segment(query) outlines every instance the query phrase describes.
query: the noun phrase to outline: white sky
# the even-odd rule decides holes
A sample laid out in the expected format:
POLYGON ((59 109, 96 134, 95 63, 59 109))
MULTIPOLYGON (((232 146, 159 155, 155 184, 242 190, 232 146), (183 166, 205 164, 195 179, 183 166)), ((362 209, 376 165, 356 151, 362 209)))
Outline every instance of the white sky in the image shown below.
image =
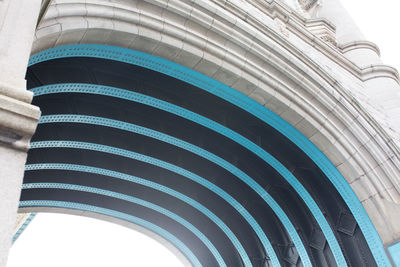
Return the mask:
MULTIPOLYGON (((69 215, 53 214, 38 214, 26 230, 13 245, 10 253, 8 267, 20 267, 24 266, 35 267, 81 267, 97 266, 96 267, 124 266, 157 267, 178 267, 182 265, 172 253, 157 242, 144 235, 121 226, 93 219, 69 215)), ((368 40, 377 44, 381 50, 382 60, 386 63, 400 69, 399 35, 400 17, 400 2, 396 0, 341 0, 344 4, 368 40)))
POLYGON ((72 215, 41 213, 36 216, 14 244, 10 252, 8 267, 90 267, 94 266, 99 267, 161 267, 179 267, 184 265, 171 252, 158 242, 136 231, 108 222, 72 215))
MULTIPOLYGON (((400 70, 400 52, 399 48, 400 44, 399 30, 400 24, 400 1, 396 0, 341 0, 343 4, 351 15, 365 36, 368 41, 372 41, 379 46, 383 63, 390 65, 400 70)), ((323 0, 327 2, 331 0, 323 0)))

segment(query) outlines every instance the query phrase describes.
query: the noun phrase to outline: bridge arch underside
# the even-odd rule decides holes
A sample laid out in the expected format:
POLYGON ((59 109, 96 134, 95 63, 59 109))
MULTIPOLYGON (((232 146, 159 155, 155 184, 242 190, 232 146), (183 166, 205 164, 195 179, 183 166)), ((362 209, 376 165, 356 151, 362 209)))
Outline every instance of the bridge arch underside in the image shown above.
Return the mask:
POLYGON ((160 60, 154 56, 133 52, 132 58, 140 58, 146 64, 135 64, 95 56, 91 54, 76 56, 65 54, 46 58, 46 51, 27 70, 28 87, 35 93, 33 104, 41 107, 42 115, 29 152, 20 205, 31 210, 51 207, 72 209, 98 213, 134 223, 153 231, 176 246, 194 266, 377 266, 378 252, 372 248, 347 202, 324 171, 300 148, 289 138, 256 115, 258 110, 267 109, 227 86, 216 87, 201 75, 189 82, 187 76, 193 72, 181 66, 171 76, 156 70, 160 60))

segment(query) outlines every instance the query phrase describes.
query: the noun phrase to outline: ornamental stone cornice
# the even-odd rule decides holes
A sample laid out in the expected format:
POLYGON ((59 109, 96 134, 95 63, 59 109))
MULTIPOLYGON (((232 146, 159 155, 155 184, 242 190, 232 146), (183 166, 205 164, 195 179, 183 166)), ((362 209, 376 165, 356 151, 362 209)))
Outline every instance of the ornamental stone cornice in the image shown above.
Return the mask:
POLYGON ((298 0, 298 1, 302 8, 306 10, 307 11, 312 8, 316 5, 318 4, 318 0, 298 0))
POLYGON ((350 42, 342 44, 338 47, 341 49, 342 53, 345 53, 351 51, 355 49, 359 49, 361 48, 365 49, 369 49, 376 53, 379 57, 380 55, 380 50, 378 46, 374 43, 369 41, 353 41, 355 42, 350 42))
MULTIPOLYGON (((344 56, 339 48, 322 40, 310 31, 307 26, 326 28, 328 35, 334 31, 334 26, 323 20, 307 20, 278 2, 270 1, 228 1, 170 1, 152 0, 146 1, 54 0, 36 33, 33 53, 57 46, 75 43, 99 43, 131 48, 168 59, 198 71, 230 86, 261 103, 293 125, 314 143, 339 169, 362 201, 366 206, 372 200, 379 204, 383 200, 399 204, 400 153, 398 146, 400 140, 396 134, 388 135, 388 127, 381 121, 377 122, 381 115, 376 106, 366 110, 366 101, 349 92, 349 84, 362 92, 363 81, 377 77, 388 77, 398 82, 397 72, 391 68, 376 66, 361 69, 344 56), (321 54, 327 62, 317 62, 321 54), (287 30, 289 34, 283 34, 281 30, 287 30), (277 27, 276 18, 281 22, 277 27)), ((378 205, 367 206, 367 211, 380 215, 373 218, 375 224, 384 224, 379 231, 384 242, 389 242, 394 238, 400 237, 400 226, 385 224, 381 219, 390 216, 378 205)))
POLYGON ((365 67, 361 69, 362 75, 363 73, 363 81, 367 81, 371 79, 384 77, 385 78, 389 78, 393 79, 397 81, 399 80, 399 74, 396 68, 395 68, 391 66, 380 64, 374 64, 365 67))
MULTIPOLYGON (((287 8, 278 1, 270 1, 270 4, 266 1, 249 1, 250 4, 273 17, 276 16, 283 16, 286 20, 288 29, 294 34, 298 36, 335 62, 358 78, 363 81, 370 79, 370 77, 365 77, 365 72, 345 56, 344 53, 350 50, 360 48, 367 48, 377 52, 379 56, 379 48, 374 43, 367 41, 363 41, 341 45, 340 47, 336 47, 335 32, 335 26, 327 20, 323 18, 314 18, 308 19, 293 11, 292 10, 288 11, 287 8), (319 23, 319 27, 314 26, 319 23)), ((390 77, 400 84, 400 81, 396 70, 390 67, 384 69, 385 77, 390 77)))
POLYGON ((40 112, 39 108, 30 104, 33 94, 30 92, 4 84, 0 84, 0 138, 0 142, 21 151, 27 151, 29 148, 29 141, 36 129, 37 122, 40 116, 40 112))

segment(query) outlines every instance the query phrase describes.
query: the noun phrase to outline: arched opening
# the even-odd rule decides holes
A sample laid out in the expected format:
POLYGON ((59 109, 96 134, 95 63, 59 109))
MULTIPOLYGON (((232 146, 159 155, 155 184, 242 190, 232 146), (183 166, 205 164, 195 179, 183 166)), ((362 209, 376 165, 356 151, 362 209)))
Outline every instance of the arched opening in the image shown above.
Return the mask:
POLYGON ((167 232, 163 236, 172 243, 196 266, 372 266, 373 262, 386 264, 381 243, 361 204, 350 187, 334 166, 308 139, 278 116, 248 97, 217 81, 179 65, 138 51, 99 45, 76 45, 56 48, 34 55, 27 73, 28 86, 35 94, 34 103, 42 108, 42 117, 31 145, 21 199, 21 207, 58 207, 96 212, 137 223, 145 221, 167 232))
POLYGON ((132 224, 125 223, 114 218, 95 214, 87 213, 82 217, 82 211, 63 210, 46 208, 47 213, 43 208, 26 230, 11 247, 7 265, 9 267, 32 266, 51 267, 56 265, 60 267, 79 266, 96 266, 100 267, 109 266, 170 266, 183 267, 182 258, 175 257, 176 251, 171 251, 167 248, 172 248, 163 240, 154 236, 154 233, 132 224))

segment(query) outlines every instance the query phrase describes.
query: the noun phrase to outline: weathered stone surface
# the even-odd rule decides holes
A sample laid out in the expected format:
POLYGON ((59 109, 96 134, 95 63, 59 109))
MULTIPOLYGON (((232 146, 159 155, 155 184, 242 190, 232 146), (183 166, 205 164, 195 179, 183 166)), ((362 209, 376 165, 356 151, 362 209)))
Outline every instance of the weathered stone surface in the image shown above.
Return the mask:
MULTIPOLYGON (((244 1, 212 2, 203 0, 166 2, 159 0, 138 1, 118 0, 54 0, 37 31, 31 53, 66 44, 83 43, 107 44, 135 49, 171 60, 214 78, 247 95, 284 118, 313 142, 341 172, 364 205, 385 245, 400 237, 400 228, 396 225, 398 217, 391 212, 397 212, 400 196, 400 114, 399 78, 397 71, 380 63, 378 47, 366 41, 338 1, 325 1, 317 10, 317 1, 299 1, 303 8, 317 16, 308 20, 279 1, 244 1)), ((8 112, 0 122, 3 141, 22 151, 27 148, 27 142, 35 127, 38 111, 27 104, 31 96, 25 93, 15 94, 2 88, 25 88, 23 77, 29 52, 30 38, 10 50, 4 50, 6 43, 18 37, 10 31, 0 41, 0 55, 12 55, 17 51, 23 51, 18 62, 7 56, 0 59, 1 66, 9 66, 0 77, 0 102, 16 115, 11 121, 8 112), (10 81, 8 77, 20 77, 10 81)), ((0 12, 9 1, 0 4, 0 12)), ((21 20, 28 25, 35 21, 21 20)))
MULTIPOLYGON (((85 6, 85 14, 71 17, 70 13, 79 14, 79 0, 72 1, 60 0, 53 3, 59 14, 57 19, 63 26, 58 31, 35 39, 33 53, 61 44, 77 42, 83 32, 88 39, 91 31, 102 31, 85 42, 103 43, 126 47, 126 40, 130 40, 129 48, 136 49, 172 60, 219 80, 246 94, 283 117, 314 142, 340 170, 349 183, 365 174, 366 184, 353 189, 360 196, 371 195, 380 188, 370 187, 371 181, 383 179, 398 185, 398 179, 392 171, 400 168, 393 162, 383 165, 389 154, 398 156, 398 131, 389 131, 390 126, 396 128, 396 99, 388 100, 398 88, 398 77, 395 71, 382 65, 376 65, 372 70, 359 67, 365 63, 356 61, 370 59, 372 64, 380 64, 377 47, 367 42, 354 42, 365 39, 353 24, 342 22, 351 20, 340 5, 334 0, 319 7, 318 18, 307 20, 295 13, 289 14, 289 9, 278 2, 263 2, 251 1, 246 3, 246 14, 241 16, 241 1, 233 1, 224 4, 223 11, 218 5, 201 0, 189 3, 181 2, 168 5, 168 12, 161 11, 165 5, 161 1, 151 0, 141 5, 124 1, 112 2, 99 0, 85 6), (337 46, 314 37, 319 34, 333 38, 335 29, 337 46), (387 121, 389 108, 381 108, 382 101, 390 101, 394 120, 387 121), (376 102, 373 96, 382 88, 376 84, 386 84, 389 93, 379 95, 376 102), (49 40, 49 36, 59 36, 55 43, 49 40), (121 36, 121 41, 109 37, 114 34, 121 36), (107 12, 114 5, 118 5, 118 10, 107 12), (369 141, 379 135, 379 143, 369 141), (89 23, 83 25, 76 23, 83 19, 89 23), (388 175, 384 178, 377 177, 378 173, 388 175), (69 35, 64 34, 64 27, 68 28, 69 35), (244 17, 238 21, 235 16, 244 17), (344 21, 336 21, 339 16, 344 21), (107 24, 112 19, 113 25, 107 24)), ((392 190, 392 194, 381 193, 391 200, 398 199, 399 195, 392 190)), ((38 33, 44 29, 48 17, 43 21, 43 28, 38 28, 38 33)), ((378 212, 367 208, 370 213, 378 212)))
POLYGON ((5 266, 15 224, 25 162, 30 139, 34 132, 40 115, 39 109, 31 105, 32 93, 26 91, 25 73, 30 53, 35 27, 41 0, 26 0, 18 1, 6 0, 0 2, 0 171, 0 240, 0 266, 5 266))

